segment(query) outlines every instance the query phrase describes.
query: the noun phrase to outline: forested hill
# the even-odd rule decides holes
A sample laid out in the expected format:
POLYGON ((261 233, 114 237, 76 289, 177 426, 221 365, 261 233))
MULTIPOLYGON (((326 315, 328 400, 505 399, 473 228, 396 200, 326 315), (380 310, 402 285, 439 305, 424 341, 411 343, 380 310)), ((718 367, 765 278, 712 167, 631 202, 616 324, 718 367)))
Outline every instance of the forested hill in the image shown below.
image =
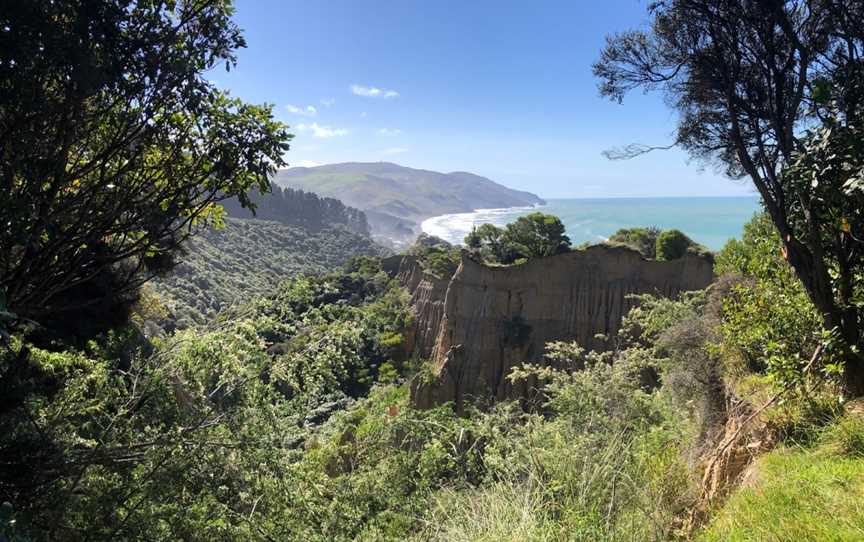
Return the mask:
POLYGON ((246 303, 251 296, 271 294, 277 284, 298 275, 325 273, 341 268, 351 257, 359 255, 381 255, 385 250, 374 243, 370 237, 355 232, 340 224, 327 225, 316 231, 272 221, 227 218, 225 228, 206 231, 190 240, 178 266, 168 275, 153 282, 153 287, 171 313, 172 327, 184 328, 205 323, 234 304, 246 303))
POLYGON ((224 228, 204 231, 189 241, 176 267, 169 274, 154 281, 153 287, 170 314, 164 323, 167 329, 189 327, 196 324, 205 324, 232 305, 248 302, 250 296, 270 294, 275 284, 301 274, 320 274, 340 268, 355 255, 380 255, 386 251, 371 239, 369 225, 364 212, 344 204, 339 200, 296 189, 271 184, 271 191, 264 194, 254 189, 247 194, 255 208, 254 212, 242 206, 237 197, 222 201, 227 215, 224 228))
POLYGON ((510 189, 484 177, 465 172, 444 173, 410 168, 387 162, 369 163, 339 163, 309 168, 301 167, 280 170, 274 179, 277 184, 314 192, 322 196, 337 197, 346 204, 367 212, 373 233, 376 237, 398 242, 412 241, 420 232, 419 225, 425 218, 445 214, 467 212, 481 208, 500 208, 543 204, 543 200, 532 193, 510 189))
POLYGON ((337 199, 328 197, 320 197, 313 193, 290 188, 283 188, 271 182, 271 192, 263 194, 257 191, 251 191, 248 196, 255 206, 254 213, 242 206, 237 198, 231 198, 222 202, 228 216, 236 218, 254 218, 262 220, 274 221, 290 225, 299 226, 311 232, 317 232, 331 225, 339 224, 356 233, 363 235, 370 235, 370 229, 365 213, 355 208, 347 206, 337 199))

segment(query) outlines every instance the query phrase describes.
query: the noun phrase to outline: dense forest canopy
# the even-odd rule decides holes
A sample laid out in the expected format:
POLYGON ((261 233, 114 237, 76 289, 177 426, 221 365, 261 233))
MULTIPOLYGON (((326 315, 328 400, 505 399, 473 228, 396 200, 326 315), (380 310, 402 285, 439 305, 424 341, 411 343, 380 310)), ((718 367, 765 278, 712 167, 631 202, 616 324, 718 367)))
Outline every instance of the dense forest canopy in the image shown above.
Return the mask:
POLYGON ((324 274, 340 268, 356 256, 381 256, 386 250, 377 245, 367 236, 352 231, 338 222, 334 224, 323 222, 321 228, 313 231, 275 221, 225 218, 225 227, 203 232, 188 241, 184 249, 184 254, 178 264, 171 272, 159 277, 150 284, 170 313, 158 323, 169 329, 189 327, 196 324, 203 325, 231 309, 240 310, 252 296, 271 294, 281 282, 300 275, 324 274))
POLYGON ((246 207, 239 198, 234 197, 222 201, 222 205, 229 217, 242 218, 254 218, 298 226, 312 232, 317 232, 328 226, 340 224, 361 235, 369 236, 371 232, 365 213, 357 209, 347 206, 337 199, 326 197, 320 197, 313 193, 290 188, 284 188, 272 183, 264 194, 256 190, 246 194, 253 208, 246 207))

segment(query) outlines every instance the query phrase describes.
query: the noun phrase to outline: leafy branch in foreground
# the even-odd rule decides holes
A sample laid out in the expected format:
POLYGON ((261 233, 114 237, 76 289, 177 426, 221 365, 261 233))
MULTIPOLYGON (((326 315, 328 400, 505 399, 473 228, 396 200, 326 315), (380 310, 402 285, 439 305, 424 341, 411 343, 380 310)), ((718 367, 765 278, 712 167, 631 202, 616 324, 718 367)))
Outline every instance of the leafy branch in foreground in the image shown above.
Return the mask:
POLYGON ((270 172, 282 164, 290 135, 285 126, 273 119, 270 106, 248 105, 216 89, 202 74, 218 64, 234 65, 234 50, 245 45, 239 29, 230 19, 234 8, 227 0, 184 0, 177 2, 137 2, 130 0, 98 2, 15 2, 0 8, 4 29, 0 39, 0 203, 4 216, 0 236, 0 287, 10 311, 44 324, 67 328, 76 322, 123 321, 141 283, 172 265, 172 255, 196 228, 221 223, 220 199, 234 195, 247 206, 246 192, 253 186, 266 191, 270 172))

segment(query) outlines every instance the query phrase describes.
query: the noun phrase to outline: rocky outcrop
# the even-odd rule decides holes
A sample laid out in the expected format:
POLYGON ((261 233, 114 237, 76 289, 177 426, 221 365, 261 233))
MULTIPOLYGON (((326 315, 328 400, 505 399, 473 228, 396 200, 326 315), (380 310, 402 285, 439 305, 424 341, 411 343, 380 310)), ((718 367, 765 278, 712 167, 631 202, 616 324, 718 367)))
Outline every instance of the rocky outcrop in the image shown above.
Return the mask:
POLYGON ((446 294, 449 281, 424 272, 421 265, 414 257, 407 256, 402 259, 396 276, 399 281, 409 292, 411 296, 409 302, 414 314, 414 321, 412 327, 408 330, 406 343, 409 353, 413 353, 423 358, 428 358, 432 355, 440 329, 441 322, 444 315, 444 307, 446 294))
POLYGON ((415 380, 412 386, 412 399, 416 407, 425 408, 453 400, 459 410, 465 400, 493 400, 520 397, 527 391, 513 386, 506 377, 514 367, 527 362, 542 364, 545 344, 551 340, 575 340, 588 349, 604 350, 608 342, 597 335, 612 337, 619 329, 622 318, 634 304, 629 294, 650 293, 671 297, 681 292, 702 289, 714 278, 710 258, 693 255, 666 262, 646 260, 637 252, 626 248, 598 245, 587 249, 536 260, 510 267, 490 267, 474 261, 464 254, 459 268, 449 283, 424 274, 416 262, 405 259, 398 275, 409 292, 415 315, 413 346, 418 354, 431 360, 432 374, 415 380))

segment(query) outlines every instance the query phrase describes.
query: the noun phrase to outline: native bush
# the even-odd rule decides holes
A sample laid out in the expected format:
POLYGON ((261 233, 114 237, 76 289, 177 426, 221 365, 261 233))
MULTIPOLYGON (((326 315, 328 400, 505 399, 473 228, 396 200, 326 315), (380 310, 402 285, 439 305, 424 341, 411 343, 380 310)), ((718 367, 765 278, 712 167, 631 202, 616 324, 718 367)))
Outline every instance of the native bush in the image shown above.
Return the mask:
POLYGON ((507 265, 570 251, 570 240, 565 234, 564 225, 558 217, 538 212, 534 212, 521 217, 501 228, 486 223, 474 228, 465 238, 465 245, 482 260, 487 262, 507 265))
MULTIPOLYGON (((808 362, 818 344, 825 339, 821 318, 788 263, 783 259, 780 239, 769 218, 763 214, 758 214, 746 225, 742 239, 729 241, 717 257, 716 272, 731 274, 741 278, 737 286, 733 286, 723 302, 720 343, 730 359, 740 358, 748 370, 767 373, 781 383, 800 380, 803 376, 801 372, 808 362)), ((827 358, 816 369, 831 372, 832 367, 827 358)))
POLYGON ((612 244, 621 244, 633 248, 641 253, 643 257, 650 259, 656 259, 657 239, 662 230, 654 226, 643 228, 639 227, 635 228, 624 228, 620 229, 609 238, 608 242, 612 244))
POLYGON ((661 260, 673 260, 683 257, 688 251, 692 247, 696 246, 696 243, 682 232, 675 229, 664 231, 657 236, 655 249, 656 259, 661 260))

